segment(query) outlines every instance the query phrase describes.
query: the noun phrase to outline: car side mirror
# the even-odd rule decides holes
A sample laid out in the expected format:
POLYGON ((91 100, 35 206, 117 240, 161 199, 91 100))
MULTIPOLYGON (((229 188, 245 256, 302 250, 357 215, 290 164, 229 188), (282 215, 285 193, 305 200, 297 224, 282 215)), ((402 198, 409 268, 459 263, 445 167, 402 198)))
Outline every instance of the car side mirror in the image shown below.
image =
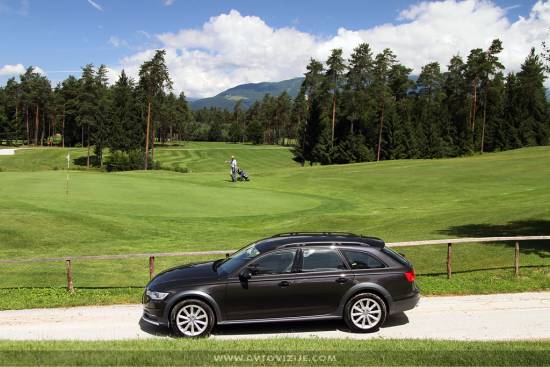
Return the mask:
POLYGON ((239 274, 239 279, 242 281, 247 281, 252 277, 252 273, 250 269, 248 268, 244 268, 239 274))

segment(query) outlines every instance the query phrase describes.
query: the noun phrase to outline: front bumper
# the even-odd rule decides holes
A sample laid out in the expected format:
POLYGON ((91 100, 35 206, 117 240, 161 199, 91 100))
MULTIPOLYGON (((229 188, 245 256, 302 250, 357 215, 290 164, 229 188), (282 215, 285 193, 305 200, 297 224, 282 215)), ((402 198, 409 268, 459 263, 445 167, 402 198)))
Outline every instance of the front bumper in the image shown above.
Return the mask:
POLYGON ((150 324, 157 326, 161 326, 168 327, 168 323, 144 311, 142 316, 141 319, 142 320, 147 323, 150 324))
POLYGON ((167 304, 166 300, 162 300, 156 301, 152 300, 144 294, 143 299, 143 311, 142 320, 148 323, 155 325, 161 325, 166 326, 169 324, 168 319, 168 315, 166 315, 166 308, 167 304))

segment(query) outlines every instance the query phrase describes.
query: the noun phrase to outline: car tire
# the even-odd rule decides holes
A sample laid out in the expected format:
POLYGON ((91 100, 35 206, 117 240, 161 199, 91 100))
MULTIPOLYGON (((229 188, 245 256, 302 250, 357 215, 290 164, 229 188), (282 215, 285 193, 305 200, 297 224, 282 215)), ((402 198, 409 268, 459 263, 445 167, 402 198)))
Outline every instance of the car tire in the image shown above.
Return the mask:
POLYGON ((206 303, 197 299, 185 299, 174 306, 170 314, 170 324, 173 331, 177 336, 189 338, 207 337, 210 333, 215 323, 215 316, 210 306, 206 303))
POLYGON ((383 299, 377 295, 372 293, 362 293, 354 296, 348 301, 344 309, 344 320, 352 332, 360 333, 373 332, 378 330, 385 321, 387 314, 387 308, 383 299))

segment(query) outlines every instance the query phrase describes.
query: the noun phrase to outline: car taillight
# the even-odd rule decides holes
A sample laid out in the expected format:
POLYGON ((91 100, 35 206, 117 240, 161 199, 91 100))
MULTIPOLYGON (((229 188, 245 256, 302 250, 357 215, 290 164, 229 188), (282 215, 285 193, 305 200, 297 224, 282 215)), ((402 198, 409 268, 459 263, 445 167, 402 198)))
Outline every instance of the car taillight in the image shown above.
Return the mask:
POLYGON ((406 277, 407 281, 412 283, 415 279, 415 272, 413 268, 412 270, 404 273, 405 277, 406 277))

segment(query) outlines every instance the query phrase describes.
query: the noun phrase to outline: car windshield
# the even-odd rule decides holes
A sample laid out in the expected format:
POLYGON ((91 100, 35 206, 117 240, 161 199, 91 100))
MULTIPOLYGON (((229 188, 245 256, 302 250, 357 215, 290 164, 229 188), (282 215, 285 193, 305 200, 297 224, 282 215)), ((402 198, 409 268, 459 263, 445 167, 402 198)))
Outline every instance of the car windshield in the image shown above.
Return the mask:
POLYGON ((226 275, 230 274, 250 260, 254 258, 260 254, 260 251, 256 247, 256 243, 255 243, 245 247, 231 255, 231 256, 221 263, 218 269, 222 274, 226 275))

